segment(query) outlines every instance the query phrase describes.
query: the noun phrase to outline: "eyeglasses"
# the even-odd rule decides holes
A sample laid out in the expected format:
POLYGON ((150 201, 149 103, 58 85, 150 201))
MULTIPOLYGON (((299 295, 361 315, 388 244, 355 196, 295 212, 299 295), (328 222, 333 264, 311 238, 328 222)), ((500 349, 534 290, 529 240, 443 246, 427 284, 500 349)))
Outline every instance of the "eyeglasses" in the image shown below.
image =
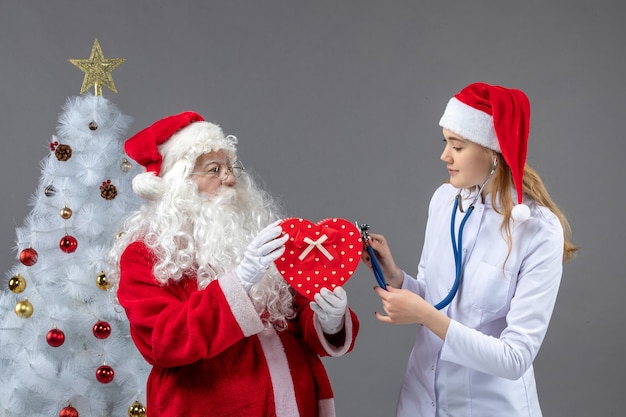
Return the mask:
POLYGON ((191 173, 191 175, 195 175, 206 176, 214 178, 218 178, 223 181, 227 179, 231 172, 235 178, 239 178, 245 169, 245 168, 242 162, 237 159, 232 165, 222 164, 215 162, 210 164, 206 171, 196 171, 191 173))

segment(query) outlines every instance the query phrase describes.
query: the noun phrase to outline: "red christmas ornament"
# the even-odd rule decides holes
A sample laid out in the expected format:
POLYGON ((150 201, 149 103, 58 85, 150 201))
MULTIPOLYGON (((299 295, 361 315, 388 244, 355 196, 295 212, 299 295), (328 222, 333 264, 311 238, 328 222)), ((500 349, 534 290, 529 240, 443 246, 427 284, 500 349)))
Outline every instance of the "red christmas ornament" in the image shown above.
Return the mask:
POLYGON ((110 366, 106 365, 102 365, 97 369, 96 374, 96 378, 99 382, 103 384, 107 384, 111 382, 114 378, 114 371, 110 366))
POLYGON ((59 245, 61 250, 66 253, 73 253, 77 248, 77 240, 73 236, 67 235, 60 240, 60 241, 59 245))
POLYGON ((37 262, 38 258, 38 254, 36 250, 30 247, 25 249, 21 251, 19 256, 20 262, 26 266, 31 266, 35 264, 37 262))
POLYGON ((70 405, 69 405, 60 410, 59 417, 79 417, 79 413, 78 412, 75 408, 70 405))
POLYGON ((93 327, 93 333, 96 338, 101 339, 105 339, 110 336, 111 332, 111 327, 108 322, 102 321, 98 321, 93 327))
POLYGON ((65 337, 64 332, 59 329, 55 327, 48 332, 46 336, 47 343, 52 347, 57 347, 61 346, 64 342, 65 341, 65 337))

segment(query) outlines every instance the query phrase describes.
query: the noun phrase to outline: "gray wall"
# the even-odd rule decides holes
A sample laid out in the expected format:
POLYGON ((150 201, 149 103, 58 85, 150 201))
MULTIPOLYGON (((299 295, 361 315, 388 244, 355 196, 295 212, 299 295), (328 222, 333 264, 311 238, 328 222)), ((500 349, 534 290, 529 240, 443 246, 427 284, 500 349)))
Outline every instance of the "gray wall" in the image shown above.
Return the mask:
MULTIPOLYGON (((442 146, 438 121, 448 98, 469 82, 482 81, 525 89, 531 99, 533 112, 528 162, 541 173, 553 196, 570 218, 581 255, 567 266, 551 327, 535 366, 545 416, 623 415, 625 361, 622 348, 625 285, 623 262, 625 179, 623 135, 626 62, 624 7, 622 1, 356 1, 216 1, 196 0, 18 1, 0 0, 0 189, 3 199, 0 227, 0 263, 6 271, 15 261, 15 229, 30 210, 28 202, 41 174, 39 163, 48 153, 47 145, 66 97, 78 95, 84 74, 66 59, 88 57, 96 36, 106 57, 128 59, 112 74, 119 94, 104 90, 104 95, 134 119, 130 134, 162 117, 191 108, 240 138, 240 157, 283 203, 289 215, 316 221, 333 216, 369 223, 374 231, 387 235, 399 265, 414 274, 421 246, 428 198, 447 175, 439 156, 442 146)), ((352 307, 360 316, 362 327, 356 350, 347 357, 325 361, 335 389, 339 416, 391 416, 414 332, 413 326, 385 326, 373 318, 381 304, 372 290, 375 277, 362 265, 347 286, 352 307)))

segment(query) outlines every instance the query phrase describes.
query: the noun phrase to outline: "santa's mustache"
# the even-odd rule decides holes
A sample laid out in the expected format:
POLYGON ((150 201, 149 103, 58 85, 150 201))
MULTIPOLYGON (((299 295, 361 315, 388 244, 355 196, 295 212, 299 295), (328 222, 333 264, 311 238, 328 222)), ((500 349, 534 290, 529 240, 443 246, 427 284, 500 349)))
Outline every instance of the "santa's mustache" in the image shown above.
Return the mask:
POLYGON ((221 186, 216 192, 211 200, 215 200, 217 202, 229 202, 236 199, 238 195, 237 188, 231 187, 221 186))

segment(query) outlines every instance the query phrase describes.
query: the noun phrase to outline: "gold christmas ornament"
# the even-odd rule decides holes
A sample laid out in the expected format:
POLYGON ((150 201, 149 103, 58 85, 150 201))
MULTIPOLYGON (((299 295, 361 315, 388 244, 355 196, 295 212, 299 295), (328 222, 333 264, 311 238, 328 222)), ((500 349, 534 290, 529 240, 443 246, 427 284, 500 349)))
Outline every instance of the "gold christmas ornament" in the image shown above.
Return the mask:
POLYGON ((97 275, 96 280, 96 284, 98 288, 104 291, 108 290, 111 288, 111 284, 109 282, 105 273, 105 272, 102 271, 97 275))
POLYGON ((10 290, 15 293, 20 293, 24 291, 27 285, 26 279, 19 274, 17 274, 10 278, 8 285, 10 290))
POLYGON ((73 213, 72 211, 69 207, 65 206, 60 210, 60 215, 63 219, 67 220, 67 219, 71 218, 71 217, 73 213))
POLYGON ((128 416, 131 417, 146 417, 146 409, 144 405, 138 401, 136 401, 129 407, 128 412, 128 416))
POLYGON ((123 172, 129 172, 132 167, 131 163, 130 162, 127 158, 123 158, 121 168, 123 172))
POLYGON ((25 299, 23 300, 18 302, 15 307, 15 312, 19 317, 24 318, 28 318, 32 316, 33 312, 33 305, 27 300, 29 299, 25 299))
POLYGON ((80 93, 81 95, 93 86, 95 96, 102 96, 102 86, 105 86, 115 93, 117 93, 117 91, 111 75, 111 72, 122 64, 126 60, 122 58, 112 58, 106 59, 103 54, 97 38, 96 38, 92 47, 91 54, 89 59, 68 59, 71 63, 81 69, 85 74, 80 93))

